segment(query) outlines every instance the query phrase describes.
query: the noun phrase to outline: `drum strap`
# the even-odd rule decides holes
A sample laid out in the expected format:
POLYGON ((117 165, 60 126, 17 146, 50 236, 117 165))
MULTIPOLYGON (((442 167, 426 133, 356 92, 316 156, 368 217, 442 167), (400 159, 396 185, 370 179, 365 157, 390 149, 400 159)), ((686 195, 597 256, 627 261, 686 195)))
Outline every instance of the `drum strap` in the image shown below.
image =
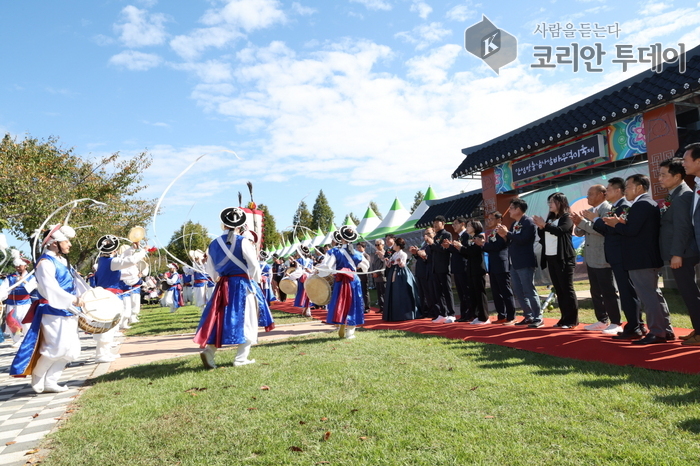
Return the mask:
POLYGON ((352 257, 348 252, 347 249, 340 249, 340 250, 346 258, 348 260, 351 270, 354 271, 356 270, 355 265, 354 259, 352 257))
MULTIPOLYGON (((217 237, 217 241, 229 260, 230 260, 236 265, 243 270, 248 270, 247 266, 241 261, 233 255, 232 251, 226 246, 226 244, 221 237, 217 237)), ((235 244, 230 247, 235 247, 235 244)), ((224 264, 218 264, 220 266, 224 264)))

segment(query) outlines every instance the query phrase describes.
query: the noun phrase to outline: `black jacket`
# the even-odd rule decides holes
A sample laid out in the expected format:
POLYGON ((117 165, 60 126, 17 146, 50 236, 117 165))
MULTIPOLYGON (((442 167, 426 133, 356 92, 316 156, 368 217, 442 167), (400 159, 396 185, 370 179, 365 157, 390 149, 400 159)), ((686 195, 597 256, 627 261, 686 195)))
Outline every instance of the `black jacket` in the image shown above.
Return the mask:
MULTIPOLYGON (((451 272, 454 274, 466 274, 468 269, 468 258, 462 254, 460 250, 451 245, 449 249, 451 253, 451 263, 450 261, 451 272)), ((469 236, 465 230, 463 230, 461 235, 457 235, 457 240, 464 245, 468 242, 469 236)))
MULTIPOLYGON (((604 250, 607 262, 612 265, 623 264, 623 255, 622 251, 623 245, 626 241, 625 237, 620 232, 613 228, 606 225, 602 218, 598 218, 593 224, 593 228, 605 237, 604 246, 604 250)), ((613 207, 610 212, 618 216, 622 215, 626 210, 630 209, 624 198, 616 202, 617 207, 613 207)))
POLYGON ((450 258, 451 254, 450 249, 442 248, 441 242, 445 239, 452 240, 452 235, 447 230, 443 229, 434 234, 434 243, 430 247, 432 252, 433 268, 434 273, 443 274, 449 274, 450 258))
POLYGON ((576 254, 572 242, 573 222, 568 212, 560 217, 556 226, 551 223, 547 223, 543 229, 538 229, 538 235, 542 246, 541 261, 540 261, 542 270, 546 268, 546 257, 547 253, 546 248, 545 233, 548 232, 558 238, 557 245, 556 257, 563 263, 575 257, 576 254))
POLYGON ((488 254, 488 269, 489 273, 505 273, 510 271, 510 262, 506 240, 497 234, 493 236, 489 235, 483 247, 483 251, 488 254), (494 237, 494 241, 490 240, 494 237))

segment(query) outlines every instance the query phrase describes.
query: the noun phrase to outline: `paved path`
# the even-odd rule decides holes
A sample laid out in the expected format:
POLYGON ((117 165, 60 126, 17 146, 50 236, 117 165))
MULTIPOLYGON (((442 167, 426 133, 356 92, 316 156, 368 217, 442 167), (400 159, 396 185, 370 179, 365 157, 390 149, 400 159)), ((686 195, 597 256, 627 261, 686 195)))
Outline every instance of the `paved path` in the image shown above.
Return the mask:
MULTIPOLYGON (((59 381, 72 389, 60 394, 37 394, 30 388, 30 378, 11 378, 8 373, 17 348, 11 347, 11 339, 0 344, 0 466, 24 466, 29 460, 43 457, 47 452, 37 450, 43 438, 55 428, 66 412, 74 398, 84 391, 86 381, 108 372, 160 360, 196 354, 200 350, 192 341, 193 334, 168 336, 119 338, 121 345, 117 350, 122 357, 109 364, 94 364, 95 347, 93 337, 81 333, 82 350, 80 359, 67 367, 59 381)), ((276 340, 306 334, 332 331, 328 326, 318 321, 282 325, 270 332, 261 332, 260 341, 276 340)))

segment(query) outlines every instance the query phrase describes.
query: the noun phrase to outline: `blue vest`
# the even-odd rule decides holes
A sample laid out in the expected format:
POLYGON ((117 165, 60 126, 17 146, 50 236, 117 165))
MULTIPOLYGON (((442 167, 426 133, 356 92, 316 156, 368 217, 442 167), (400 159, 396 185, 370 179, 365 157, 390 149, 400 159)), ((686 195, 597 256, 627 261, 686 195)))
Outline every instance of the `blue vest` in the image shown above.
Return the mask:
POLYGON ((98 268, 94 275, 96 286, 108 289, 118 295, 121 300, 122 296, 113 290, 123 290, 124 283, 121 280, 121 271, 118 270, 114 271, 111 270, 111 263, 113 259, 112 257, 100 257, 98 261, 98 268))
MULTIPOLYGON (((227 254, 222 250, 217 240, 214 240, 209 247, 209 260, 212 260, 216 270, 221 275, 239 275, 243 274, 247 275, 247 270, 242 269, 228 258, 227 254)), ((242 255, 242 245, 243 237, 237 235, 235 238, 235 244, 232 253, 239 261, 246 265, 248 265, 242 255)), ((226 239, 227 235, 223 235, 221 239, 226 239)))
MULTIPOLYGON (((73 277, 67 266, 63 264, 55 257, 50 255, 44 254, 39 259, 37 262, 37 267, 43 259, 53 261, 56 271, 55 277, 61 289, 69 293, 74 294, 75 290, 75 285, 73 277)), ((55 308, 49 305, 45 305, 41 310, 41 313, 46 314, 64 316, 72 316, 73 314, 65 310, 55 308)), ((37 309, 37 314, 40 314, 39 309, 37 309)), ((40 299, 44 297, 39 295, 40 299)))
MULTIPOLYGON (((31 297, 29 292, 25 289, 25 284, 35 279, 35 277, 31 276, 21 285, 15 288, 9 295, 5 303, 8 305, 23 305, 31 303, 31 297)), ((17 282, 21 280, 17 273, 13 273, 7 277, 9 286, 16 284, 17 282)))

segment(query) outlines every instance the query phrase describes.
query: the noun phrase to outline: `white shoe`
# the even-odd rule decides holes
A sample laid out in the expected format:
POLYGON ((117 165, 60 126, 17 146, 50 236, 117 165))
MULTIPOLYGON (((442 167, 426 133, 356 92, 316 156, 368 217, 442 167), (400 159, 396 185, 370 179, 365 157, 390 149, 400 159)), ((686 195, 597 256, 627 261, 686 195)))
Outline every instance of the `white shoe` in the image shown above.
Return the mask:
POLYGON ((436 319, 432 320, 432 323, 443 323, 445 322, 447 318, 444 316, 438 316, 436 319))
POLYGON ((59 393, 64 392, 69 390, 69 387, 65 386, 55 385, 48 385, 44 388, 43 393, 59 393))
POLYGON ((470 322, 470 324, 474 324, 474 325, 479 323, 481 321, 477 318, 476 318, 470 322))
POLYGON ((584 326, 584 330, 593 331, 602 331, 608 328, 608 324, 604 322, 600 321, 593 324, 588 325, 584 326))
POLYGON ((44 376, 43 373, 41 377, 37 377, 33 375, 32 376, 31 388, 37 393, 42 393, 44 390, 44 376))
POLYGON ((96 358, 94 362, 98 364, 105 363, 109 363, 113 362, 115 358, 112 357, 108 355, 98 358, 96 358))
POLYGON ((456 320, 457 319, 453 316, 447 316, 449 317, 445 317, 445 319, 443 322, 443 323, 448 324, 454 323, 456 320))
POLYGON ((475 320, 471 322, 471 324, 476 325, 486 325, 491 323, 491 321, 490 320, 482 321, 478 320, 480 319, 475 319, 475 320))
POLYGON ((309 310, 308 308, 303 311, 302 316, 307 317, 312 317, 312 315, 310 309, 309 310))
POLYGON ((127 325, 122 325, 120 329, 122 330, 126 330, 131 329, 131 326, 127 325))
POLYGON ((203 363, 206 368, 211 369, 215 369, 216 367, 213 350, 211 352, 208 347, 201 352, 200 351, 200 356, 203 363))
POLYGON ((255 359, 247 359, 247 360, 239 362, 238 361, 234 361, 233 365, 237 367, 240 366, 256 363, 255 359))
POLYGON ((615 324, 611 324, 601 331, 603 332, 601 333, 606 334, 615 335, 623 331, 623 327, 620 325, 615 324))

